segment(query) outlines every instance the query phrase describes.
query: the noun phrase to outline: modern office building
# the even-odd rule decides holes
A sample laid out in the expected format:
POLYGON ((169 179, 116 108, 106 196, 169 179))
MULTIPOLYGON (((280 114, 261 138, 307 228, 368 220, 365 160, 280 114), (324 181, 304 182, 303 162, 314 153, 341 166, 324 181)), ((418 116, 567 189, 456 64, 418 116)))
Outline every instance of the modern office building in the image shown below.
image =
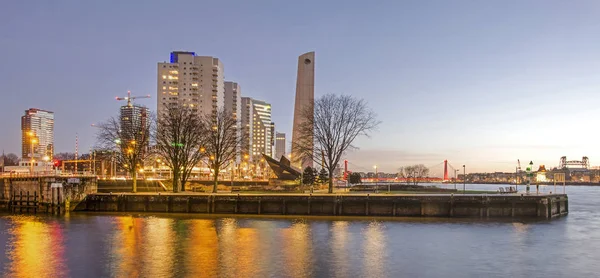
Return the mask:
POLYGON ((188 107, 202 115, 210 113, 216 114, 217 110, 224 108, 224 66, 218 58, 207 56, 196 56, 194 52, 175 51, 171 53, 169 62, 158 63, 157 78, 157 109, 159 119, 164 113, 166 108, 175 106, 184 107, 188 107))
POLYGON ((31 108, 25 111, 25 115, 21 117, 22 141, 22 158, 35 159, 42 159, 47 156, 49 160, 52 159, 54 152, 54 113, 52 112, 35 108, 31 108))
POLYGON ((272 139, 271 128, 272 124, 271 119, 271 105, 263 101, 257 100, 247 97, 242 97, 242 130, 245 135, 242 150, 243 155, 248 154, 250 162, 260 158, 263 153, 272 157, 272 139))
POLYGON ((281 157, 286 155, 286 134, 277 132, 275 136, 275 157, 273 157, 277 160, 282 158, 281 157))
MULTIPOLYGON (((242 134, 242 126, 241 122, 242 114, 241 88, 239 84, 235 82, 226 81, 224 84, 224 108, 227 112, 231 113, 233 117, 237 122, 237 133, 238 139, 242 134)), ((240 163, 241 159, 241 145, 237 147, 236 155, 236 163, 240 163)))
MULTIPOLYGON (((296 144, 303 136, 302 140, 313 140, 311 135, 309 139, 304 135, 300 134, 299 127, 308 120, 303 114, 309 109, 314 110, 314 84, 315 62, 315 52, 308 52, 298 57, 298 67, 294 112, 292 136, 292 145, 296 144)), ((313 163, 312 159, 306 158, 299 160, 300 154, 292 152, 292 160, 294 166, 303 169, 309 166, 312 167, 313 163)))

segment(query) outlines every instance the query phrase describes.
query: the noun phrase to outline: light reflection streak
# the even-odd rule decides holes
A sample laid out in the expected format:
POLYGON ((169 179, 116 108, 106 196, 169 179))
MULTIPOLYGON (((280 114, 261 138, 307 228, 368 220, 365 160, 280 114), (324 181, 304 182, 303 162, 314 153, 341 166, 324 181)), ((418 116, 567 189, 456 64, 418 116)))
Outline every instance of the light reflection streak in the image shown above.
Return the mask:
POLYGON ((218 231, 219 251, 219 255, 218 259, 220 266, 220 276, 229 277, 235 277, 236 269, 237 266, 236 261, 236 243, 235 241, 237 225, 237 220, 232 218, 226 218, 221 221, 220 229, 219 227, 218 231))
POLYGON ((290 227, 282 230, 283 243, 284 254, 286 267, 285 268, 288 272, 286 273, 288 277, 309 277, 312 266, 312 244, 310 234, 311 232, 310 227, 307 223, 297 222, 290 227))
POLYGON ((190 238, 187 245, 187 249, 185 253, 186 259, 186 268, 190 273, 189 277, 216 277, 218 273, 218 254, 219 246, 216 229, 214 225, 214 220, 193 220, 190 225, 190 230, 189 234, 190 238))
POLYGON ((67 270, 65 262, 63 230, 59 224, 55 222, 42 222, 34 216, 21 216, 17 217, 11 217, 14 226, 8 232, 12 238, 11 243, 7 249, 7 255, 11 260, 7 268, 9 277, 61 277, 68 276, 67 270))
POLYGON ((147 277, 166 277, 171 276, 174 265, 174 257, 175 245, 174 232, 172 229, 174 220, 170 218, 161 218, 151 217, 145 219, 143 234, 143 255, 142 259, 144 267, 142 276, 147 277))
POLYGON ((383 226, 381 223, 372 221, 364 231, 364 247, 363 260, 364 264, 363 269, 364 273, 363 274, 364 277, 386 277, 384 268, 385 264, 384 260, 386 251, 385 246, 383 230, 383 226))
POLYGON ((117 274, 118 277, 135 277, 140 276, 139 270, 140 268, 139 262, 136 258, 140 256, 139 242, 141 242, 141 229, 143 225, 143 220, 139 218, 128 217, 116 217, 115 234, 114 232, 112 242, 116 253, 111 263, 110 267, 115 268, 112 272, 117 274))
POLYGON ((219 256, 220 268, 222 276, 229 277, 252 277, 257 276, 259 263, 261 258, 257 256, 258 244, 259 243, 256 229, 252 228, 244 228, 238 227, 237 219, 223 219, 219 235, 219 239, 221 250, 219 256))
POLYGON ((335 267, 334 265, 334 271, 335 277, 350 277, 348 271, 350 267, 347 253, 351 251, 346 249, 349 247, 347 247, 349 239, 348 229, 349 223, 345 221, 334 221, 331 229, 332 241, 331 245, 335 267))

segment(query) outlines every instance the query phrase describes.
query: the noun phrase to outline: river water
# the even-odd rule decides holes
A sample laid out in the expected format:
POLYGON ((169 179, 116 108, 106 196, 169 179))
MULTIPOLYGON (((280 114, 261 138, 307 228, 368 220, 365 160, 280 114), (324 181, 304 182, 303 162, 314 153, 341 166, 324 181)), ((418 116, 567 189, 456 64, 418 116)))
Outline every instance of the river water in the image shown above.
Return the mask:
MULTIPOLYGON (((67 216, 0 216, 0 245, 5 247, 0 259, 3 276, 14 277, 226 277, 578 277, 599 277, 600 271, 600 187, 568 187, 570 211, 569 216, 551 221, 535 221, 531 222, 486 220, 413 218, 392 219, 366 218, 214 217, 199 215, 135 214, 106 214, 72 213, 67 216)), ((498 185, 467 185, 467 189, 496 189, 498 185)))

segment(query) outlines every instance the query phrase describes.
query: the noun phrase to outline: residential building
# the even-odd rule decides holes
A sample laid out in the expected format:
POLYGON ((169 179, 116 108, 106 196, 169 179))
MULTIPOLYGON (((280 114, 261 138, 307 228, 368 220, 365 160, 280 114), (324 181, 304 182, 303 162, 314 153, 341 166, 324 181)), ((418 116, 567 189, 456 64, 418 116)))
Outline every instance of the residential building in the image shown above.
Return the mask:
POLYGON ((35 108, 31 108, 25 111, 25 115, 21 117, 22 141, 22 158, 35 159, 44 159, 42 158, 52 159, 54 152, 54 113, 52 112, 35 108))
POLYGON ((148 135, 141 137, 140 131, 144 131, 149 123, 149 118, 150 113, 147 107, 130 104, 128 105, 121 106, 120 111, 120 124, 122 136, 121 140, 124 142, 139 141, 146 141, 148 144, 148 135))
MULTIPOLYGON (((231 113, 233 117, 237 122, 237 133, 238 139, 242 134, 242 126, 241 122, 242 114, 241 88, 241 87, 237 82, 226 81, 224 84, 224 108, 227 112, 231 113)), ((236 163, 241 163, 241 145, 237 147, 236 156, 236 163)))
POLYGON ((281 133, 277 132, 275 136, 275 157, 273 157, 277 160, 286 155, 286 135, 285 133, 281 133))
MULTIPOLYGON (((314 84, 315 62, 315 52, 308 52, 298 57, 298 64, 297 79, 294 111, 292 137, 292 146, 300 140, 301 137, 306 137, 306 135, 300 133, 300 126, 308 120, 310 120, 305 118, 305 112, 309 109, 314 109, 314 84)), ((313 163, 312 158, 308 158, 298 159, 301 155, 293 152, 292 153, 293 166, 303 169, 309 166, 312 167, 313 163)))
POLYGON ((257 100, 247 97, 242 97, 242 130, 245 135, 242 150, 243 153, 248 155, 250 161, 254 161, 264 154, 272 157, 272 138, 271 129, 272 125, 271 118, 271 105, 263 101, 257 100))
POLYGON ((210 113, 216 116, 216 112, 224 107, 224 66, 218 58, 207 56, 196 56, 194 52, 176 51, 171 53, 169 62, 158 63, 157 78, 157 109, 159 118, 163 115, 168 107, 188 107, 202 115, 210 113))

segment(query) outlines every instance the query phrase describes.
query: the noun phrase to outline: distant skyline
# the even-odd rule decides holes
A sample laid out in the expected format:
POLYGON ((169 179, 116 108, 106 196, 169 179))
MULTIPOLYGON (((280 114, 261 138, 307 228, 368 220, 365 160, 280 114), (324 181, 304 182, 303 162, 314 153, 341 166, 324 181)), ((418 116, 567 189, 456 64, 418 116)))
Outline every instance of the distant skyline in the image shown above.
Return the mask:
POLYGON ((137 101, 156 112, 156 71, 158 62, 168 61, 171 51, 193 51, 200 55, 217 57, 223 62, 225 79, 239 83, 244 88, 241 95, 272 103, 272 117, 278 131, 291 135, 298 55, 315 50, 318 61, 315 65, 315 98, 327 93, 346 94, 366 99, 376 111, 382 124, 370 138, 361 138, 354 144, 361 149, 346 154, 356 171, 367 171, 377 164, 380 171, 391 172, 404 165, 418 163, 433 166, 447 159, 454 166, 467 165, 467 172, 496 171, 514 171, 517 159, 551 167, 557 166, 561 155, 574 160, 588 155, 592 165, 600 165, 598 119, 600 115, 600 46, 600 1, 434 1, 420 2, 398 1, 227 1, 7 1, 0 11, 0 52, 3 58, 0 67, 0 132, 0 149, 20 155, 21 144, 20 117, 30 107, 55 112, 55 152, 75 152, 75 134, 79 134, 79 153, 86 152, 94 144, 96 131, 91 125, 117 115, 122 103, 114 100, 115 96, 151 94, 152 99, 137 101))

